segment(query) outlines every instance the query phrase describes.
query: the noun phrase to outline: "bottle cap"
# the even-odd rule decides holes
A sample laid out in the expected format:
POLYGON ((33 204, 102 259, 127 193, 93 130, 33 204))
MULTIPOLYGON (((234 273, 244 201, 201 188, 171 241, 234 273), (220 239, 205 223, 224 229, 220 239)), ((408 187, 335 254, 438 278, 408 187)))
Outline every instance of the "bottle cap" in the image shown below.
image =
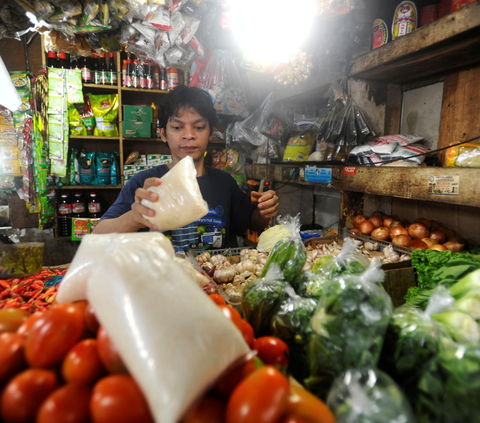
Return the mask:
POLYGON ((53 51, 48 51, 48 57, 51 58, 55 58, 57 57, 55 52, 53 51))
POLYGON ((66 53, 62 52, 59 53, 59 58, 62 59, 66 59, 66 53))
POLYGON ((110 52, 109 55, 109 57, 112 57, 110 58, 114 57, 114 53, 112 52, 110 52))
POLYGON ((91 192, 90 195, 90 196, 95 197, 96 197, 96 193, 95 192, 91 192))

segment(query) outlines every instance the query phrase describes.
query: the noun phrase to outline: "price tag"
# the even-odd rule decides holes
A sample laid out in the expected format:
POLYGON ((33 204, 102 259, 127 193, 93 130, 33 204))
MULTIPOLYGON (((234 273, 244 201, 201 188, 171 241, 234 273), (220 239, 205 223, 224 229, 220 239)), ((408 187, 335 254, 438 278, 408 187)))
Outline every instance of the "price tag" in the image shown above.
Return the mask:
POLYGON ((460 181, 460 176, 428 176, 428 195, 444 195, 457 196, 459 195, 460 181))
POLYGON ((329 168, 306 167, 305 170, 305 181, 309 182, 324 183, 328 184, 332 182, 332 170, 333 169, 329 168))

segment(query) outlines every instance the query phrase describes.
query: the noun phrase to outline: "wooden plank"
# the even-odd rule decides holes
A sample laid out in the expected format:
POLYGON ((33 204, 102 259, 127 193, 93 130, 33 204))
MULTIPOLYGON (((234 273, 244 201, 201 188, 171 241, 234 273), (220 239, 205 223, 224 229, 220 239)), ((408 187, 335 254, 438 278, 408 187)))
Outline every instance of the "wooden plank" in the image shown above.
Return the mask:
POLYGON ((396 134, 400 133, 401 119, 403 95, 400 85, 396 84, 388 84, 387 87, 386 103, 385 116, 384 134, 396 134))
POLYGON ((394 269, 385 271, 385 280, 382 284, 384 287, 387 293, 391 296, 394 306, 398 307, 404 304, 405 302, 404 298, 407 292, 410 287, 416 286, 416 280, 414 271, 412 267, 406 267, 408 268, 394 269))
POLYGON ((478 52, 480 37, 472 32, 480 27, 480 4, 477 2, 421 28, 382 47, 372 51, 354 60, 351 67, 350 75, 355 78, 391 81, 407 81, 446 71, 480 61, 480 56, 478 52))
POLYGON ((353 217, 357 215, 363 214, 363 200, 364 198, 363 193, 346 191, 341 191, 340 211, 338 232, 341 238, 343 233, 343 228, 348 227, 353 227, 353 217))
MULTIPOLYGON (((445 79, 443 101, 441 113, 440 130, 438 145, 439 148, 446 147, 452 144, 470 139, 476 136, 480 135, 480 92, 478 88, 480 85, 480 66, 449 75, 445 79)), ((440 162, 445 164, 445 151, 441 151, 438 155, 440 162)))

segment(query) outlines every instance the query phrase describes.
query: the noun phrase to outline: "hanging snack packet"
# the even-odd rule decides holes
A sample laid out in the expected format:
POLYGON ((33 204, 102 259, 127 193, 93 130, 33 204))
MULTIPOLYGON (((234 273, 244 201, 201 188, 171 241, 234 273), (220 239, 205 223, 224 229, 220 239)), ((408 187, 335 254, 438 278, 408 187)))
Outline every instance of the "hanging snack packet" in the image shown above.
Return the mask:
POLYGON ((80 172, 80 183, 83 185, 96 185, 95 168, 95 152, 86 153, 85 150, 81 150, 80 155, 78 160, 79 164, 80 172))
POLYGON ((95 119, 96 125, 94 132, 94 136, 118 136, 118 127, 116 123, 118 115, 118 94, 106 95, 108 94, 100 95, 96 95, 88 94, 95 119))
POLYGON ((75 70, 66 70, 66 81, 67 99, 68 105, 83 103, 84 99, 82 88, 81 71, 75 70))
POLYGON ((96 156, 96 170, 97 176, 96 180, 98 185, 110 185, 110 179, 112 160, 112 154, 109 152, 99 152, 96 156))

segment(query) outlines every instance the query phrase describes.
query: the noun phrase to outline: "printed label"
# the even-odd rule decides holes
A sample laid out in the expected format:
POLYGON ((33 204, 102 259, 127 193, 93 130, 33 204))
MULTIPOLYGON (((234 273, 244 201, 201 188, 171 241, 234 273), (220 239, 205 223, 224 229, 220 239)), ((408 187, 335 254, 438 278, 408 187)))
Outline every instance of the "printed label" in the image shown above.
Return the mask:
POLYGON ((428 195, 445 195, 458 196, 459 194, 460 180, 460 176, 428 176, 428 195))
POLYGON ((88 205, 88 209, 89 213, 93 214, 94 213, 99 213, 101 212, 101 208, 100 203, 89 203, 88 205))
POLYGON ((73 213, 84 213, 85 211, 85 204, 83 203, 74 203, 72 206, 73 213))
POLYGON ((58 210, 59 214, 63 215, 67 215, 72 213, 72 208, 71 204, 60 204, 58 210))
POLYGON ((332 170, 333 169, 329 168, 306 167, 305 170, 305 181, 311 182, 322 183, 332 183, 332 170))
POLYGON ((388 43, 388 34, 389 36, 387 24, 382 20, 377 18, 374 22, 373 27, 373 49, 375 49, 380 47, 388 43))
POLYGON ((342 170, 342 174, 345 175, 356 175, 357 169, 355 166, 344 166, 342 170))

